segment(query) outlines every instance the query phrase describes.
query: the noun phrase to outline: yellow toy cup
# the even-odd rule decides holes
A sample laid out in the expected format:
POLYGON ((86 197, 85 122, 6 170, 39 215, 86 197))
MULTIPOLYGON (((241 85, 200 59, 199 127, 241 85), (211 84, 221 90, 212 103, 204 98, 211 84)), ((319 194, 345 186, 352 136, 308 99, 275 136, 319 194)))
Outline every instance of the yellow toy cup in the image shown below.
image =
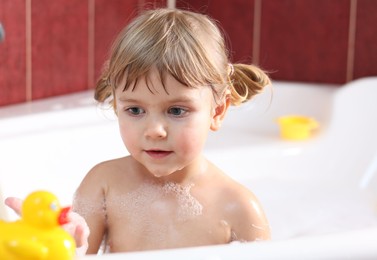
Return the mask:
POLYGON ((319 127, 319 125, 317 121, 312 118, 303 116, 294 115, 291 115, 287 116, 283 116, 278 118, 277 121, 280 126, 281 136, 283 139, 290 140, 303 140, 308 139, 311 135, 313 130, 319 127))

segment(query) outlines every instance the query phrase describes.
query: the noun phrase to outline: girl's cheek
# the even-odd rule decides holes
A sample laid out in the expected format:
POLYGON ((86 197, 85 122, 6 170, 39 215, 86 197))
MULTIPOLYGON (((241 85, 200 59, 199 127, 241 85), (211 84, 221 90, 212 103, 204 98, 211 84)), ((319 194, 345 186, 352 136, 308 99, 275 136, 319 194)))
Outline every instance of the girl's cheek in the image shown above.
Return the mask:
POLYGON ((189 153, 194 151, 201 150, 204 143, 206 139, 206 132, 198 130, 201 129, 197 127, 195 128, 190 128, 182 129, 180 134, 176 136, 175 141, 176 144, 179 145, 180 149, 184 152, 185 152, 189 153))
POLYGON ((130 126, 127 124, 120 123, 119 126, 120 134, 124 144, 128 147, 132 146, 135 144, 136 140, 139 140, 138 135, 142 134, 141 133, 135 125, 131 126, 130 126))

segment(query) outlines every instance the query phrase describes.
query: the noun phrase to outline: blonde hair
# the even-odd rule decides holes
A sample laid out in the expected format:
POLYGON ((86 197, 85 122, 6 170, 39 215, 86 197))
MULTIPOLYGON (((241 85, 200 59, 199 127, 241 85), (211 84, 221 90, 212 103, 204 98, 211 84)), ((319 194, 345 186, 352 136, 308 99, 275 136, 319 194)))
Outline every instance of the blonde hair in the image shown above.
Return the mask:
POLYGON ((270 84, 270 79, 258 66, 243 64, 229 64, 229 59, 223 36, 216 24, 212 19, 205 15, 183 10, 163 9, 147 10, 136 18, 120 33, 113 46, 109 60, 105 64, 102 74, 96 86, 95 93, 95 99, 100 102, 104 102, 108 99, 113 97, 115 89, 125 80, 124 90, 135 87, 139 77, 146 76, 152 67, 157 69, 163 84, 164 75, 168 73, 181 83, 189 87, 211 86, 215 97, 221 97, 229 86, 231 95, 230 100, 232 105, 238 105, 249 100, 262 90, 264 86, 270 84))

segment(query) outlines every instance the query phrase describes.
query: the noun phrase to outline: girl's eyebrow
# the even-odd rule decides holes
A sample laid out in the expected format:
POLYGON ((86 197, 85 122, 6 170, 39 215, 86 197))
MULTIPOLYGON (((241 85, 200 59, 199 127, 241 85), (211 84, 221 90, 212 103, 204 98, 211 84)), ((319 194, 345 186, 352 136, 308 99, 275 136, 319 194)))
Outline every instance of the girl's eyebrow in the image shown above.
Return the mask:
POLYGON ((125 103, 134 103, 141 102, 139 100, 121 97, 118 99, 118 100, 125 103))
MULTIPOLYGON (((181 97, 179 97, 171 99, 166 99, 166 102, 173 103, 191 103, 195 101, 191 98, 184 96, 181 97)), ((142 101, 136 99, 123 97, 120 97, 119 100, 120 102, 127 103, 138 103, 142 101)))
POLYGON ((175 103, 190 103, 194 101, 193 99, 185 96, 181 97, 179 97, 167 100, 168 102, 175 103))

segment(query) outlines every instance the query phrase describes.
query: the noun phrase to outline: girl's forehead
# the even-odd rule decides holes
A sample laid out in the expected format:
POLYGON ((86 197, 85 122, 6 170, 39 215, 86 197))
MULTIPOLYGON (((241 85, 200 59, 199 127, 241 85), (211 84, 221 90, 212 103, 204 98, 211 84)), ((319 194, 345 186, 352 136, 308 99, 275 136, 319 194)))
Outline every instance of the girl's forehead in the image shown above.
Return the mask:
POLYGON ((145 73, 133 78, 134 79, 127 78, 127 73, 123 79, 117 87, 117 91, 118 90, 129 92, 132 92, 138 89, 145 89, 149 90, 152 94, 156 93, 164 93, 168 94, 173 91, 183 91, 187 89, 194 89, 203 88, 200 86, 189 86, 176 79, 173 75, 166 71, 162 72, 159 71, 153 67, 145 73))
POLYGON ((117 98, 121 100, 136 99, 155 99, 176 100, 186 101, 195 100, 200 102, 201 100, 206 101, 213 97, 212 93, 212 89, 208 86, 196 86, 192 87, 187 86, 180 82, 175 79, 172 75, 168 74, 167 73, 163 80, 157 73, 154 73, 141 77, 140 77, 134 82, 126 89, 121 86, 118 87, 115 92, 117 98))

